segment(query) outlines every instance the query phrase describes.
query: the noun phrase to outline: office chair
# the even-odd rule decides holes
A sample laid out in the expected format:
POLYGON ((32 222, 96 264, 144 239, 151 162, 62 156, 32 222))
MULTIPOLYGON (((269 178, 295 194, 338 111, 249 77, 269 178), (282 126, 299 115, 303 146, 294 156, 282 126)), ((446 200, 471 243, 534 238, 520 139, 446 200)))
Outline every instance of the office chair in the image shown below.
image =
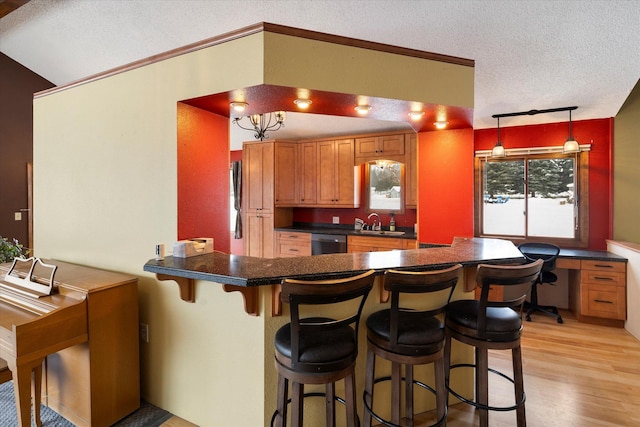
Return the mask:
POLYGON ((557 307, 541 305, 538 302, 538 296, 537 292, 538 286, 546 283, 554 285, 557 280, 557 276, 553 271, 555 268, 556 260, 561 248, 554 245, 546 243, 523 243, 518 246, 518 248, 528 261, 526 262, 533 262, 539 259, 544 261, 542 270, 531 289, 530 302, 525 307, 527 310, 525 317, 527 321, 531 321, 531 314, 538 312, 555 318, 558 323, 563 323, 563 319, 559 313, 557 307))

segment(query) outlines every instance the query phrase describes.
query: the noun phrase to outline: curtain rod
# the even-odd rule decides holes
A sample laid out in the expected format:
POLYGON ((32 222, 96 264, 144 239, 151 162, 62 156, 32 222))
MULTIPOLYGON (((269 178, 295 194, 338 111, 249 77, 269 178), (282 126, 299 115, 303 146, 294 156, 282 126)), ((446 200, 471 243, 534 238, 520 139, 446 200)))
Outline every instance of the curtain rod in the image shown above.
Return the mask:
POLYGON ((520 112, 509 113, 497 114, 492 115, 492 118, 496 118, 516 116, 527 115, 535 115, 545 113, 576 110, 579 107, 575 106, 571 106, 569 107, 563 107, 550 109, 538 110, 533 109, 528 111, 520 112))

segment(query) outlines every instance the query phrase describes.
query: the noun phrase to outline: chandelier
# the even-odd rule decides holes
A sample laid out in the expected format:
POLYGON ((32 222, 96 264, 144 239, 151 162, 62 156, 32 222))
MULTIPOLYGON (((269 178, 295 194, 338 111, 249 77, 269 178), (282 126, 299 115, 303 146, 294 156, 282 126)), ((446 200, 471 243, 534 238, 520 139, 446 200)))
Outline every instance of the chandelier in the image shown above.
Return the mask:
POLYGON ((232 120, 236 125, 243 129, 255 132, 254 137, 262 141, 270 136, 266 132, 276 131, 284 126, 285 114, 284 110, 262 114, 254 114, 246 117, 249 121, 249 122, 252 127, 246 127, 241 124, 241 120, 245 118, 245 117, 238 117, 232 120))

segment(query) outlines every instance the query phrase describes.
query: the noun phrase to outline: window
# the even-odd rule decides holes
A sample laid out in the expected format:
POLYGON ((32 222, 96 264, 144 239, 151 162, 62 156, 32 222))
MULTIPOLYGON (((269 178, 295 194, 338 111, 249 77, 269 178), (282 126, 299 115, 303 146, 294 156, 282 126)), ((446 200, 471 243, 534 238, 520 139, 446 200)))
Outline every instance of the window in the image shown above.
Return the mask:
POLYGON ((588 153, 581 153, 577 155, 551 154, 540 154, 509 156, 503 159, 476 158, 476 231, 481 236, 492 236, 530 241, 541 240, 553 243, 582 247, 587 245, 588 235, 587 225, 588 153))
POLYGON ((402 163, 391 161, 378 161, 365 164, 366 175, 365 182, 365 187, 367 190, 367 206, 369 211, 382 212, 389 212, 404 213, 404 187, 403 183, 404 167, 402 163))

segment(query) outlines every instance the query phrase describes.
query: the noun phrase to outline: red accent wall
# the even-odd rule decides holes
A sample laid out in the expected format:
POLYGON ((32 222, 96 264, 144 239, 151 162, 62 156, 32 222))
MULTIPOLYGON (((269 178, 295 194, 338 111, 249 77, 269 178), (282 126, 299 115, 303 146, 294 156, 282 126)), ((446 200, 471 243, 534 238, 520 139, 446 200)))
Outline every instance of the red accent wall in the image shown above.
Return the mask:
POLYGON ((214 237, 214 250, 228 253, 230 248, 229 235, 229 184, 230 168, 228 122, 227 118, 184 104, 177 103, 178 155, 177 179, 178 183, 178 240, 200 237, 214 237))
POLYGON ((473 176, 474 165, 473 129, 456 130, 418 133, 418 241, 422 243, 431 243, 450 244, 454 237, 474 237, 473 176))
MULTIPOLYGON (((592 144, 589 159, 589 249, 600 250, 606 250, 606 239, 611 238, 611 226, 612 220, 610 208, 611 203, 612 149, 614 118, 573 121, 573 135, 580 144, 592 144)), ((553 146, 562 145, 568 136, 568 122, 512 127, 501 127, 501 140, 507 149, 511 148, 553 146)), ((476 150, 485 150, 490 149, 495 145, 497 138, 497 129, 483 129, 474 132, 476 150)))

